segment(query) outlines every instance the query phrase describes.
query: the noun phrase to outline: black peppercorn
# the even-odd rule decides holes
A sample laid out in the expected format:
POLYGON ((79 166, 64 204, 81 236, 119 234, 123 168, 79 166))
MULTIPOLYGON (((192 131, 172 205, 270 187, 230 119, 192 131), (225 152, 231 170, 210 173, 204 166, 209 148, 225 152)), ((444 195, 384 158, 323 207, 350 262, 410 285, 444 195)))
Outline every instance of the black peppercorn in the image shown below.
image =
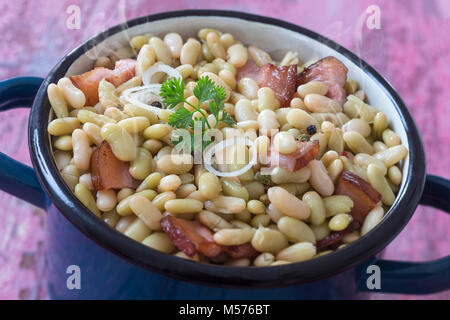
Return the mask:
POLYGON ((310 135, 314 135, 317 131, 317 129, 315 125, 311 125, 307 127, 307 133, 310 135))
POLYGON ((162 104, 160 103, 162 102, 156 101, 155 101, 151 103, 151 107, 152 106, 159 108, 163 108, 162 104))

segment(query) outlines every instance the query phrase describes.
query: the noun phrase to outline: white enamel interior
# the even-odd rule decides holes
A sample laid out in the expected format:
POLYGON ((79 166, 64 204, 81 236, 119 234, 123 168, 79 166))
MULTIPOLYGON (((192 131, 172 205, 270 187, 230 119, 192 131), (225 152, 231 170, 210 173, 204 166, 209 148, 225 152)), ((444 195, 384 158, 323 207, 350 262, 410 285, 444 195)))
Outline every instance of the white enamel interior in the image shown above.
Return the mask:
MULTIPOLYGON (((76 60, 68 70, 67 75, 80 74, 91 69, 96 58, 108 54, 118 48, 128 45, 129 40, 132 36, 149 33, 161 37, 170 32, 178 32, 185 39, 196 36, 198 30, 207 27, 214 28, 233 34, 235 38, 247 45, 254 45, 263 49, 270 53, 275 60, 280 60, 287 51, 297 51, 303 62, 313 61, 328 56, 334 56, 343 62, 349 69, 349 77, 357 81, 359 85, 364 91, 370 104, 387 115, 390 122, 390 126, 399 136, 405 146, 409 149, 409 144, 407 139, 406 132, 399 115, 394 107, 393 103, 383 88, 373 79, 362 70, 360 66, 325 44, 298 33, 279 27, 256 22, 252 22, 236 18, 209 16, 187 16, 146 23, 126 29, 98 43, 98 45, 76 60)), ((403 180, 400 192, 405 186, 405 179, 409 164, 409 158, 403 163, 403 180)))

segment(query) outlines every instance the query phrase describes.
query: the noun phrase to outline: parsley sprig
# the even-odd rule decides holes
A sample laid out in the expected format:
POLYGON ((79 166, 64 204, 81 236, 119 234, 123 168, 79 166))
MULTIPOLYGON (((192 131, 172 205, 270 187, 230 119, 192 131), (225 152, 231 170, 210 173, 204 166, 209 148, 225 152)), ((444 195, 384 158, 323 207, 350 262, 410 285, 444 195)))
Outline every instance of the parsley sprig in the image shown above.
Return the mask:
MULTIPOLYGON (((209 77, 206 76, 199 79, 196 86, 193 90, 193 94, 198 100, 198 104, 194 105, 187 101, 184 96, 184 81, 181 79, 169 79, 163 83, 160 90, 160 94, 167 108, 177 110, 169 116, 168 124, 175 128, 190 129, 194 129, 195 121, 201 121, 202 135, 208 129, 216 128, 220 121, 225 123, 229 126, 233 126, 236 122, 225 110, 224 102, 226 98, 225 88, 216 85, 209 77), (216 119, 214 127, 211 126, 205 113, 200 107, 202 103, 209 103, 209 109, 211 113, 216 119), (181 103, 184 103, 191 107, 192 111, 184 107, 181 103), (195 118, 193 116, 197 111, 200 116, 195 118)), ((191 140, 193 140, 193 133, 191 132, 191 140)), ((203 147, 210 143, 209 140, 203 147)))

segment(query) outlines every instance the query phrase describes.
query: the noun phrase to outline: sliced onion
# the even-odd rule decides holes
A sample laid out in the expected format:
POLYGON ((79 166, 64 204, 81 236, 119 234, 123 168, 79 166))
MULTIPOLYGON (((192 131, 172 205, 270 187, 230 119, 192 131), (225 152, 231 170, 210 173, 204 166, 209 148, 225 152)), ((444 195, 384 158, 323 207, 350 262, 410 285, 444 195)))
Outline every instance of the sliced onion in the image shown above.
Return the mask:
POLYGON ((226 177, 235 177, 243 174, 248 171, 251 167, 257 163, 257 153, 253 152, 252 158, 247 165, 240 169, 235 171, 229 172, 222 172, 217 170, 211 165, 212 161, 213 154, 228 147, 232 146, 236 144, 244 144, 250 146, 250 148, 254 147, 254 143, 249 139, 239 137, 239 138, 233 137, 235 138, 230 138, 209 146, 204 152, 203 157, 204 165, 207 170, 217 176, 226 177))
POLYGON ((182 79, 182 77, 180 73, 175 69, 161 62, 157 62, 146 70, 143 74, 142 77, 142 81, 144 85, 149 85, 153 83, 152 80, 153 76, 157 73, 164 73, 168 75, 168 78, 175 78, 182 79))
POLYGON ((162 100, 159 94, 160 92, 161 84, 151 84, 143 86, 130 88, 126 90, 122 93, 121 98, 122 98, 129 103, 131 103, 151 111, 157 114, 160 109, 156 107, 152 106, 147 103, 149 101, 159 101, 162 105, 162 100))

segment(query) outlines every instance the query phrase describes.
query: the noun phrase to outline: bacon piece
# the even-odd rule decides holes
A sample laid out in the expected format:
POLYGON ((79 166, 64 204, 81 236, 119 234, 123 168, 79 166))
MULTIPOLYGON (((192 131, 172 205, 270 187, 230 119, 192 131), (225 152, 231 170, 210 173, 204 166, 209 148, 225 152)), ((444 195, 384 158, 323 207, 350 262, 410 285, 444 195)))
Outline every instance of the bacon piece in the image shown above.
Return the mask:
POLYGON ((280 103, 281 108, 285 107, 289 107, 289 104, 295 93, 296 87, 297 65, 283 66, 276 66, 272 64, 266 64, 261 67, 259 76, 256 81, 259 87, 270 87, 275 93, 276 98, 280 103))
POLYGON ((266 64, 259 68, 253 61, 249 60, 242 68, 240 68, 237 73, 237 80, 247 77, 255 80, 259 87, 270 87, 274 92, 277 99, 280 103, 280 107, 289 107, 289 104, 295 94, 297 78, 297 65, 283 66, 276 66, 272 64, 266 64))
MULTIPOLYGON (((180 250, 190 257, 194 256, 196 252, 196 246, 186 235, 175 219, 179 220, 175 217, 169 216, 165 216, 161 221, 161 227, 169 237, 175 246, 180 250)), ((190 222, 186 220, 186 225, 190 222)), ((185 223, 181 222, 182 226, 185 223)))
POLYGON ((337 232, 333 232, 329 235, 323 239, 319 241, 317 241, 316 246, 317 250, 320 250, 338 243, 340 241, 348 234, 360 228, 362 224, 357 221, 353 221, 345 230, 337 232))
POLYGON ((86 105, 92 106, 99 102, 98 91, 99 82, 103 79, 105 79, 110 82, 116 87, 134 77, 136 60, 132 59, 124 59, 116 62, 115 69, 113 70, 102 67, 97 67, 80 75, 72 76, 70 78, 74 85, 80 89, 84 94, 86 98, 86 105))
POLYGON ((346 83, 348 70, 343 63, 334 57, 330 56, 322 59, 307 68, 301 73, 297 75, 297 86, 313 81, 320 81, 326 85, 328 89, 327 96, 332 99, 343 105, 346 100, 346 94, 345 85, 346 83))
POLYGON ((74 85, 81 90, 84 94, 86 98, 86 105, 90 106, 94 106, 99 100, 98 93, 98 89, 99 83, 102 79, 106 78, 112 74, 112 70, 106 68, 100 67, 93 68, 94 69, 80 75, 72 76, 70 78, 74 85))
POLYGON ((106 79, 106 80, 110 82, 115 86, 117 87, 123 83, 129 80, 135 76, 135 72, 136 60, 132 59, 124 59, 117 61, 115 65, 115 69, 112 72, 106 79))
POLYGON ((234 259, 247 258, 251 259, 256 257, 259 253, 250 243, 234 246, 225 246, 224 248, 224 252, 228 254, 229 257, 234 259))
POLYGON ((191 221, 171 216, 166 216, 161 221, 162 228, 168 235, 176 247, 190 257, 193 257, 197 251, 198 251, 210 258, 215 258, 225 253, 232 258, 254 258, 260 253, 252 247, 250 243, 236 246, 223 246, 214 242, 212 231, 198 221, 191 221))
POLYGON ((382 197, 380 193, 367 182, 359 177, 353 173, 349 171, 344 171, 341 176, 335 194, 340 195, 346 195, 350 197, 353 201, 354 205, 351 214, 356 221, 362 224, 366 216, 376 205, 380 201, 382 197))
POLYGON ((290 154, 282 154, 277 151, 272 145, 268 153, 268 158, 270 161, 270 166, 275 167, 280 167, 288 170, 292 172, 296 171, 308 165, 308 163, 316 157, 319 151, 320 147, 318 140, 303 142, 305 141, 297 141, 298 146, 297 150, 290 154))
POLYGON ((253 60, 248 59, 247 63, 243 66, 237 70, 236 78, 237 82, 243 78, 249 78, 253 79, 258 82, 257 80, 259 77, 259 73, 260 69, 253 60))
POLYGON ((188 257, 193 257, 197 250, 204 254, 205 256, 213 258, 219 255, 223 250, 222 246, 219 245, 214 242, 212 232, 198 221, 191 221, 171 216, 166 216, 161 221, 161 225, 164 230, 177 248, 185 253, 188 257))
POLYGON ((93 152, 90 165, 91 171, 91 179, 95 190, 118 189, 129 187, 136 187, 136 181, 131 176, 129 172, 129 163, 117 159, 110 146, 106 141, 103 141, 97 149, 93 152))

